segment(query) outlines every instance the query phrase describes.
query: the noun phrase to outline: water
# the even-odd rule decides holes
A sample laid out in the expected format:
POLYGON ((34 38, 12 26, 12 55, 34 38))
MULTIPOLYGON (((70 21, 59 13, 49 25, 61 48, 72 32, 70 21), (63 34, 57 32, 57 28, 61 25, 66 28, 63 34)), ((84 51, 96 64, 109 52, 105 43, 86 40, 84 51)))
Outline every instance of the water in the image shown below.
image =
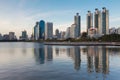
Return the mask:
POLYGON ((120 79, 119 73, 120 75, 120 47, 114 46, 46 46, 42 44, 38 43, 25 43, 21 42, 17 43, 13 42, 15 43, 0 43, 0 80, 120 80, 119 77, 120 79))

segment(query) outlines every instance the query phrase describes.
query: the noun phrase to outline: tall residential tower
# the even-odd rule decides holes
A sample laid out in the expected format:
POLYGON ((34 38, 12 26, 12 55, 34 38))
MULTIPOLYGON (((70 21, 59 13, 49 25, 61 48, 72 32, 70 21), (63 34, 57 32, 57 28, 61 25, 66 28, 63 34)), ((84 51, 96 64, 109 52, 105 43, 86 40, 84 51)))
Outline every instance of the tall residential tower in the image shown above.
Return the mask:
POLYGON ((102 12, 102 34, 109 34, 109 12, 105 7, 101 8, 103 9, 102 12))
POLYGON ((79 13, 76 13, 75 17, 74 15, 74 23, 77 27, 77 37, 80 37, 81 31, 81 15, 80 17, 79 13))
POLYGON ((96 7, 94 14, 94 27, 97 29, 97 33, 99 34, 103 33, 102 32, 101 19, 101 11, 99 11, 96 7))
POLYGON ((36 22, 35 26, 34 27, 34 40, 38 40, 39 38, 39 22, 36 22))
POLYGON ((53 23, 49 22, 47 22, 45 28, 45 39, 52 39, 53 37, 53 23))
POLYGON ((88 10, 87 17, 87 32, 88 34, 88 30, 91 28, 93 28, 93 13, 92 13, 89 11, 88 10))

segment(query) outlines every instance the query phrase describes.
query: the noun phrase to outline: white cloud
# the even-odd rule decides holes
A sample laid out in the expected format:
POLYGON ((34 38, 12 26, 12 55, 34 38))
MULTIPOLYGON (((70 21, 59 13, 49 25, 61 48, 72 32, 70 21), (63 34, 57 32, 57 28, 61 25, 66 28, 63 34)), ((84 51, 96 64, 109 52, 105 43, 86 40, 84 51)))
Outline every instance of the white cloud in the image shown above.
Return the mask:
POLYGON ((115 17, 117 16, 114 17, 110 17, 110 28, 113 27, 120 27, 120 17, 119 16, 115 17))
POLYGON ((111 18, 110 22, 120 22, 120 17, 115 17, 117 18, 111 18))

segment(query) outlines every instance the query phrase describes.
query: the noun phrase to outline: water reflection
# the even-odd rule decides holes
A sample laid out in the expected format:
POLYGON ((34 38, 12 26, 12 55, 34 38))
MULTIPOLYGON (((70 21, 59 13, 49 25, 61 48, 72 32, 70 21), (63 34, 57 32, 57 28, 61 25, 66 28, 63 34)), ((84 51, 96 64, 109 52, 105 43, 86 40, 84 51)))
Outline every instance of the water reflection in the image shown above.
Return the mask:
MULTIPOLYGON (((120 49, 118 48, 114 48, 102 46, 86 46, 82 47, 78 46, 69 47, 49 46, 45 46, 38 48, 34 48, 34 53, 35 61, 40 64, 45 64, 46 62, 58 60, 58 61, 62 60, 62 62, 66 62, 64 61, 68 59, 72 60, 70 61, 74 67, 73 67, 75 71, 79 72, 83 70, 87 72, 87 74, 102 74, 102 79, 108 78, 106 77, 109 73, 110 75, 110 61, 109 56, 118 55, 120 55, 120 49), (64 58, 65 57, 67 58, 64 58)), ((57 64, 62 64, 58 62, 57 64)), ((98 77, 97 75, 96 77, 98 77)), ((52 66, 52 63, 51 64, 52 66)))
POLYGON ((80 68, 81 61, 80 48, 78 47, 74 47, 67 50, 71 50, 68 52, 70 52, 70 56, 71 56, 74 62, 74 69, 79 70, 80 68))
MULTIPOLYGON (((98 73, 109 74, 109 56, 108 52, 109 54, 108 50, 110 50, 105 47, 92 46, 88 46, 88 47, 81 48, 79 47, 61 48, 55 47, 55 55, 59 57, 62 54, 66 55, 72 59, 74 63, 73 66, 74 64, 74 69, 78 71, 79 71, 81 67, 81 63, 82 59, 81 58, 81 52, 82 54, 82 55, 86 55, 87 63, 87 72, 90 73, 94 72, 98 73)), ((53 47, 51 46, 44 46, 40 48, 36 48, 35 47, 34 52, 35 59, 37 63, 44 64, 46 59, 46 61, 52 61, 53 59, 53 47)))
POLYGON ((44 46, 40 48, 34 48, 34 56, 37 63, 44 64, 45 62, 45 58, 47 61, 51 61, 53 58, 53 51, 51 46, 44 46))
POLYGON ((55 48, 56 57, 57 56, 59 56, 59 48, 55 48))
POLYGON ((22 80, 40 80, 38 79, 44 80, 48 80, 46 79, 53 80, 67 80, 65 79, 74 80, 119 80, 120 76, 119 77, 120 71, 120 65, 118 61, 120 61, 120 47, 116 46, 49 46, 42 45, 39 43, 24 43, 24 45, 23 45, 20 43, 11 43, 14 47, 9 46, 7 42, 7 44, 1 43, 0 47, 2 47, 4 44, 4 48, 0 48, 0 80, 13 80, 13 78, 16 78, 22 80))
POLYGON ((47 61, 51 61, 53 58, 53 50, 51 46, 45 46, 45 57, 47 61))
POLYGON ((87 51, 88 49, 87 54, 87 58, 88 72, 94 72, 95 71, 97 73, 101 73, 99 72, 106 74, 110 73, 109 72, 109 60, 108 49, 104 48, 106 47, 100 47, 95 46, 91 47, 87 47, 87 51))
POLYGON ((44 64, 45 56, 44 51, 44 47, 40 48, 35 48, 34 51, 34 55, 37 63, 44 64))

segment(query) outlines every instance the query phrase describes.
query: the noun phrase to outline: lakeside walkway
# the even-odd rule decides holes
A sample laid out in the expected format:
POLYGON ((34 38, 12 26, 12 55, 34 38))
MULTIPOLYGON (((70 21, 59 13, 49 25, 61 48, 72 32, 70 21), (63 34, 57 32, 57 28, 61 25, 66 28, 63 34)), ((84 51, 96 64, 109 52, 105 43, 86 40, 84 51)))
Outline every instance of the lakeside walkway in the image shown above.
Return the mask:
POLYGON ((58 45, 71 46, 120 46, 120 42, 44 42, 45 45, 58 45))

